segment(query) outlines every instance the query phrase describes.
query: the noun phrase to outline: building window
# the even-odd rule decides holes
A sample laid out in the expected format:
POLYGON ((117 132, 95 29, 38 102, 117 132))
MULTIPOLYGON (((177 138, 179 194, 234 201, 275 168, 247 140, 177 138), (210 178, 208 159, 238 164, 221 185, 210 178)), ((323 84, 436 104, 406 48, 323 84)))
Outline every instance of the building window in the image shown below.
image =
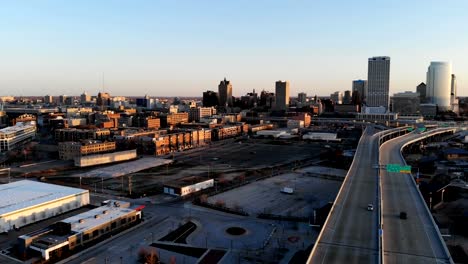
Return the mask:
POLYGON ((94 230, 93 233, 93 237, 95 237, 99 235, 99 230, 94 230))

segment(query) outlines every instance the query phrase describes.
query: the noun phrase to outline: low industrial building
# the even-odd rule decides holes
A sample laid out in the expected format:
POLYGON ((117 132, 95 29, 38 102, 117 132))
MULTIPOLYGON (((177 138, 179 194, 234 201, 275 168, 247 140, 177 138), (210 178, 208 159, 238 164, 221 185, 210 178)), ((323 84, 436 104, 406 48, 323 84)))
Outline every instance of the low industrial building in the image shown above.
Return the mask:
POLYGON ((200 191, 201 190, 209 188, 214 186, 214 179, 209 179, 201 177, 194 176, 188 177, 174 181, 164 184, 164 193, 179 196, 183 196, 200 191))
POLYGON ((81 189, 39 182, 26 180, 0 185, 0 220, 0 232, 5 232, 45 219, 49 218, 54 216, 89 204, 89 191, 81 189))
POLYGON ((35 122, 29 123, 23 123, 19 122, 14 126, 7 127, 3 129, 0 129, 0 152, 4 152, 8 151, 13 150, 22 146, 26 143, 30 141, 35 137, 36 131, 36 126, 35 122))
POLYGON ((122 201, 111 200, 106 202, 105 205, 60 221, 44 229, 27 234, 18 237, 18 247, 20 252, 41 255, 42 259, 47 260, 59 260, 63 253, 76 251, 93 242, 100 239, 104 239, 109 236, 140 222, 142 218, 141 210, 144 206, 134 207, 130 207, 130 203, 122 201))
POLYGON ((285 135, 288 133, 284 130, 261 130, 263 131, 259 131, 255 134, 260 137, 274 138, 278 138, 283 135, 285 135))
POLYGON ((75 166, 80 167, 85 167, 111 163, 125 161, 135 159, 137 158, 137 150, 125 150, 127 151, 112 152, 114 153, 99 154, 84 156, 75 157, 74 162, 75 166))
POLYGON ((334 141, 341 141, 341 139, 338 139, 336 133, 332 133, 316 132, 310 132, 304 135, 303 136, 303 140, 318 141, 327 141, 325 142, 334 141))

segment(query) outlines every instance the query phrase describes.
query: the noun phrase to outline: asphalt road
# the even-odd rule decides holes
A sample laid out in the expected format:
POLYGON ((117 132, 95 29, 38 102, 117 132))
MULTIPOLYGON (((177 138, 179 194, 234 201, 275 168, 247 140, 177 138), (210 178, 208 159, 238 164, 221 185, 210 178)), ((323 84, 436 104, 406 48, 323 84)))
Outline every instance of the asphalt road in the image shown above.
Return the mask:
MULTIPOLYGON (((444 250, 444 242, 440 241, 437 231, 438 227, 433 224, 430 214, 426 208, 426 204, 420 196, 412 178, 411 174, 397 173, 391 173, 381 170, 382 190, 382 203, 384 238, 383 249, 384 247, 384 263, 450 263, 449 258, 444 250), (408 216, 406 220, 398 218, 401 211, 406 212, 408 216)), ((380 165, 393 164, 398 164, 403 165, 404 161, 400 154, 401 147, 407 142, 422 136, 423 134, 417 134, 413 133, 388 141, 381 146, 380 153, 380 165)))
POLYGON ((378 212, 377 207, 378 203, 377 186, 378 182, 377 173, 373 167, 378 161, 378 137, 374 135, 374 128, 368 127, 364 132, 359 145, 352 165, 337 197, 327 223, 319 238, 307 263, 369 263, 378 262, 379 255, 378 230, 378 212), (366 206, 371 202, 374 206, 374 211, 368 211, 366 206))

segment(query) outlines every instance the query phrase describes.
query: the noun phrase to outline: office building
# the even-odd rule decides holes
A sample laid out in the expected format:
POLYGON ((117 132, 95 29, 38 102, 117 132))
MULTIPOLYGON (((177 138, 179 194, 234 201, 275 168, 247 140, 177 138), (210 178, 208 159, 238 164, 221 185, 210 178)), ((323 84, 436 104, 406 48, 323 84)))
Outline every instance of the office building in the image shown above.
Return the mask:
POLYGON ((36 133, 36 123, 24 123, 20 122, 13 126, 7 127, 3 129, 0 129, 0 152, 4 152, 16 149, 22 147, 26 143, 30 141, 35 137, 36 133))
POLYGON ((62 142, 58 143, 58 147, 59 157, 62 160, 72 160, 78 157, 99 153, 106 153, 115 151, 116 147, 116 142, 102 142, 91 140, 83 140, 80 142, 62 142))
POLYGON ((210 117, 215 114, 216 114, 216 109, 213 107, 194 107, 196 108, 191 108, 189 111, 189 122, 194 122, 192 121, 199 122, 201 121, 199 120, 206 117, 210 117))
POLYGON ((346 90, 343 97, 343 104, 351 104, 351 91, 347 90, 346 90))
POLYGON ((109 106, 111 103, 111 98, 109 93, 103 92, 99 92, 97 97, 96 104, 98 106, 109 106))
POLYGON ((81 104, 87 103, 91 101, 91 94, 90 96, 87 92, 83 92, 85 93, 81 94, 80 99, 81 104))
POLYGON ((261 91, 260 97, 259 106, 264 106, 268 108, 272 108, 275 104, 275 94, 264 90, 261 91))
POLYGON ((22 180, 14 182, 0 185, 0 197, 2 197, 0 204, 0 232, 5 232, 17 228, 45 219, 52 217, 71 210, 76 209, 89 204, 89 191, 81 189, 39 182, 37 181, 22 180))
POLYGON ((381 106, 385 107, 385 109, 389 110, 389 92, 390 70, 390 57, 381 56, 383 57, 373 57, 368 59, 368 90, 366 98, 366 105, 372 107, 377 107, 381 106))
POLYGON ((457 102, 456 98, 457 96, 457 83, 456 76, 457 75, 453 74, 451 76, 451 101, 452 111, 457 102))
POLYGON ((391 97, 392 112, 397 113, 401 115, 412 115, 419 114, 420 112, 420 95, 417 93, 410 92, 406 91, 408 92, 396 93, 391 97))
POLYGON ((45 96, 44 97, 44 103, 48 104, 52 104, 54 103, 53 101, 53 97, 51 95, 47 95, 45 96))
POLYGON ((451 100, 452 78, 452 68, 451 63, 447 62, 431 62, 427 72, 427 85, 426 94, 429 103, 437 105, 438 111, 446 111, 451 110, 451 100))
POLYGON ((302 92, 298 94, 298 104, 299 102, 302 106, 306 104, 307 100, 307 94, 303 92, 302 92))
POLYGON ((58 99, 58 104, 63 105, 67 104, 66 103, 66 100, 67 96, 65 95, 60 95, 58 99))
POLYGON ((425 83, 423 82, 421 82, 416 88, 416 92, 419 93, 420 99, 420 103, 426 103, 427 98, 426 97, 426 90, 427 88, 425 83))
POLYGON ((352 91, 353 93, 356 97, 356 102, 358 101, 362 103, 363 102, 364 102, 367 95, 367 81, 365 80, 354 80, 352 83, 352 91))
POLYGON ((172 113, 168 114, 163 114, 159 116, 160 120, 161 127, 162 127, 174 126, 182 123, 186 123, 190 120, 189 119, 188 113, 172 113))
POLYGON ((336 91, 336 92, 330 95, 330 99, 336 104, 342 104, 343 102, 343 93, 342 93, 338 91, 336 91))
POLYGON ((233 105, 232 98, 232 83, 224 78, 224 80, 220 82, 218 88, 219 106, 225 107, 227 106, 231 107, 233 105))
POLYGON ((289 107, 290 93, 290 85, 289 81, 277 81, 275 87, 275 93, 276 101, 275 99, 276 110, 285 111, 287 111, 289 107))
POLYGON ((203 98, 202 103, 204 107, 215 107, 219 105, 218 93, 211 91, 205 91, 207 92, 203 92, 203 98))

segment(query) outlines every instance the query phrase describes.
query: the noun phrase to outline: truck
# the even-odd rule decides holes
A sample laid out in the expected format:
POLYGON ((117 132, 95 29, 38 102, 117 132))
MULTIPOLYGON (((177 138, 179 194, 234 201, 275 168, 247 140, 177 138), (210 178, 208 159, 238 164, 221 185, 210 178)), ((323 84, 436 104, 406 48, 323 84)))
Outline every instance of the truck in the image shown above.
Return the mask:
POLYGON ((289 187, 285 187, 281 188, 281 193, 289 194, 293 194, 294 193, 294 189, 289 187))

